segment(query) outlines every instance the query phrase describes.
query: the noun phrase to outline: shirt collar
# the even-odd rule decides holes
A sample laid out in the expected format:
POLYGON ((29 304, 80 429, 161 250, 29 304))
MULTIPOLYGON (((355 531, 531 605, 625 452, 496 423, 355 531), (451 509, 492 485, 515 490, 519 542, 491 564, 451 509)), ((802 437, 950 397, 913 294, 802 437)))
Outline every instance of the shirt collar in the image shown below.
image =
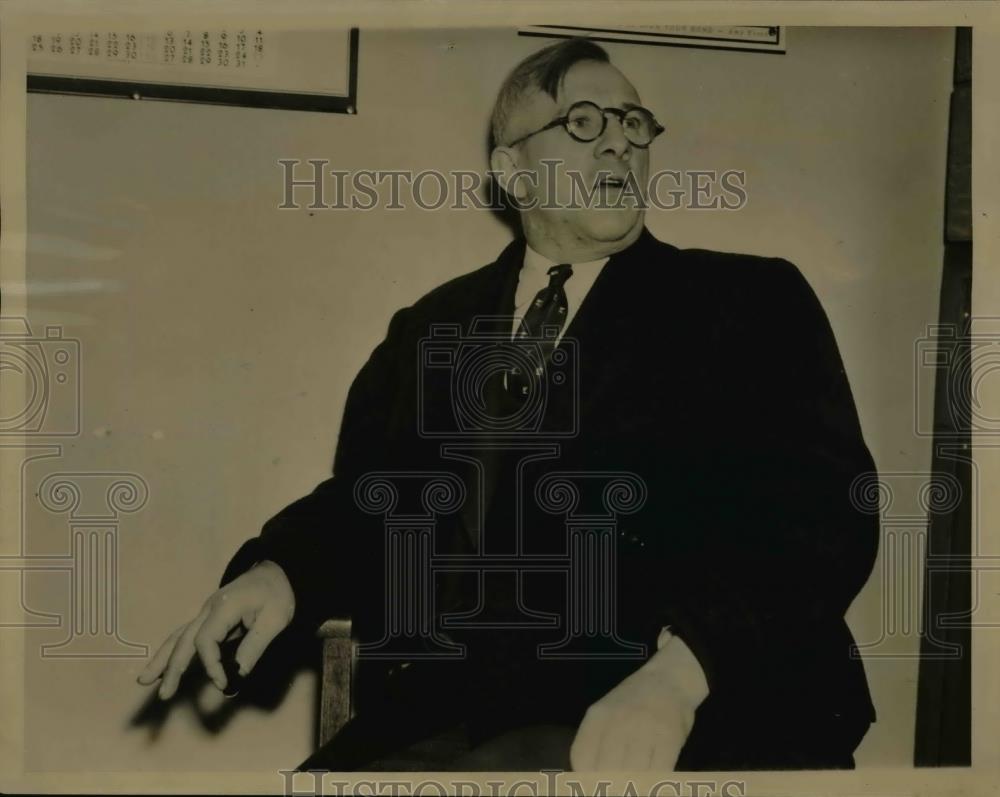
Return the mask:
MULTIPOLYGON (((527 274, 539 274, 547 277, 548 268, 559 264, 538 253, 528 245, 525 248, 523 268, 527 274)), ((597 260, 576 263, 572 264, 574 271, 580 270, 584 271, 592 269, 596 270, 606 264, 609 258, 605 257, 597 260)))

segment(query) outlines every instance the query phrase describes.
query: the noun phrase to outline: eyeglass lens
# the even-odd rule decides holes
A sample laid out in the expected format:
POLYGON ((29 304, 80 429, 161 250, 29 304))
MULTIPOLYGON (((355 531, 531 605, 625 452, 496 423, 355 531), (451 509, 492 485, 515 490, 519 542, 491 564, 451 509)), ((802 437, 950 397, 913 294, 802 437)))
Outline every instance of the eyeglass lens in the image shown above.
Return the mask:
MULTIPOLYGON (((581 141, 592 141, 601 135, 605 126, 605 111, 594 104, 586 102, 572 107, 567 116, 566 126, 569 133, 581 141)), ((651 142, 655 134, 653 121, 649 113, 641 109, 630 109, 621 119, 625 137, 632 143, 639 146, 645 146, 651 142)))

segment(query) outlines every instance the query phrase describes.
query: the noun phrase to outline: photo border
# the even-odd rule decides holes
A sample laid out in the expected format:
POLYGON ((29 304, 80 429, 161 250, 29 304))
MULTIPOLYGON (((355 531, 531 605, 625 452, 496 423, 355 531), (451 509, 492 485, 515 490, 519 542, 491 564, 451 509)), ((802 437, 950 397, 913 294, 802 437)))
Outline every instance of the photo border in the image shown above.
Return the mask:
MULTIPOLYGON (((671 23, 729 22, 736 12, 743 21, 763 20, 786 26, 973 26, 973 211, 977 233, 974 254, 973 318, 1000 315, 1000 269, 996 269, 1000 236, 1000 153, 992 144, 995 129, 1000 128, 1000 18, 993 2, 879 2, 831 2, 804 0, 747 3, 622 1, 613 3, 439 2, 433 4, 377 2, 287 3, 281 12, 255 4, 218 1, 207 8, 170 0, 145 5, 143 20, 196 18, 203 23, 235 13, 252 15, 288 29, 347 20, 361 28, 510 26, 512 18, 519 24, 540 24, 569 16, 598 25, 624 19, 637 23, 658 24, 669 14, 671 23)), ((770 773, 681 773, 673 778, 687 783, 745 779, 747 795, 984 794, 995 790, 1000 770, 1000 749, 995 740, 1000 727, 1000 649, 996 633, 974 631, 973 658, 973 767, 957 769, 880 769, 838 773, 818 772, 770 773)), ((25 43, 29 32, 105 16, 138 15, 137 2, 101 2, 82 8, 78 3, 32 0, 12 0, 0 7, 0 205, 3 210, 0 244, 0 285, 23 281, 26 243, 25 180, 25 43)), ((5 792, 148 793, 281 793, 280 773, 156 772, 32 773, 24 770, 23 732, 25 719, 23 634, 6 631, 0 655, 0 704, 6 706, 0 724, 0 790, 5 792)), ((415 784, 437 776, 482 784, 530 779, 545 785, 538 773, 413 773, 391 779, 415 784)), ((983 522, 983 539, 992 548, 996 546, 995 520, 1000 514, 1000 496, 994 491, 972 496, 983 522)), ((973 446, 984 485, 1000 484, 1000 462, 986 441, 974 433, 973 446)), ((0 531, 6 539, 17 532, 11 521, 17 505, 8 499, 17 474, 0 473, 0 531)), ((4 314, 23 314, 24 297, 15 292, 4 296, 4 314)), ((1000 406, 1000 385, 985 384, 980 395, 991 406, 1000 406)), ((649 788, 661 778, 644 773, 628 779, 639 789, 649 788)), ((343 779, 371 782, 374 773, 352 773, 343 779)), ((11 400, 11 384, 0 384, 0 402, 11 400)), ((595 787, 601 778, 583 772, 578 779, 595 787)), ((606 779, 624 785, 628 774, 622 773, 606 779)))

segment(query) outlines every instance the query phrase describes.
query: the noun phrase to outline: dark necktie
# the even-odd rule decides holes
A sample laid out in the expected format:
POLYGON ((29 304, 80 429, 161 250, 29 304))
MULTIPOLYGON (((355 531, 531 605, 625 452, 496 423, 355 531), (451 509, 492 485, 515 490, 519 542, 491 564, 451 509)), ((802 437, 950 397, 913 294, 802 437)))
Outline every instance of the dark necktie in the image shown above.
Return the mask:
POLYGON ((571 264, 559 264, 548 269, 549 284, 537 293, 523 318, 514 340, 530 340, 534 373, 524 374, 517 368, 510 374, 507 382, 508 390, 517 396, 526 397, 531 391, 531 381, 541 378, 550 359, 559 335, 565 326, 568 309, 568 302, 564 286, 573 273, 571 264))

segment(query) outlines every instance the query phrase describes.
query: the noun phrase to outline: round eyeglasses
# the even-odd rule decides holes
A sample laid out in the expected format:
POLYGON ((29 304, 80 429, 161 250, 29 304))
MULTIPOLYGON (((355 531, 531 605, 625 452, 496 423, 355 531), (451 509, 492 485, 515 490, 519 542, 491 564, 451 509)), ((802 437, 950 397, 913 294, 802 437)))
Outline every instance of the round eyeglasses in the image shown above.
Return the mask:
POLYGON ((632 106, 626 109, 611 107, 603 108, 590 101, 579 101, 570 106, 566 114, 553 120, 544 126, 513 141, 508 146, 516 146, 531 137, 552 128, 562 126, 573 139, 584 143, 594 141, 605 132, 608 115, 616 116, 622 126, 624 136, 629 143, 638 148, 647 148, 654 138, 666 130, 657 122, 652 112, 640 106, 632 106))

